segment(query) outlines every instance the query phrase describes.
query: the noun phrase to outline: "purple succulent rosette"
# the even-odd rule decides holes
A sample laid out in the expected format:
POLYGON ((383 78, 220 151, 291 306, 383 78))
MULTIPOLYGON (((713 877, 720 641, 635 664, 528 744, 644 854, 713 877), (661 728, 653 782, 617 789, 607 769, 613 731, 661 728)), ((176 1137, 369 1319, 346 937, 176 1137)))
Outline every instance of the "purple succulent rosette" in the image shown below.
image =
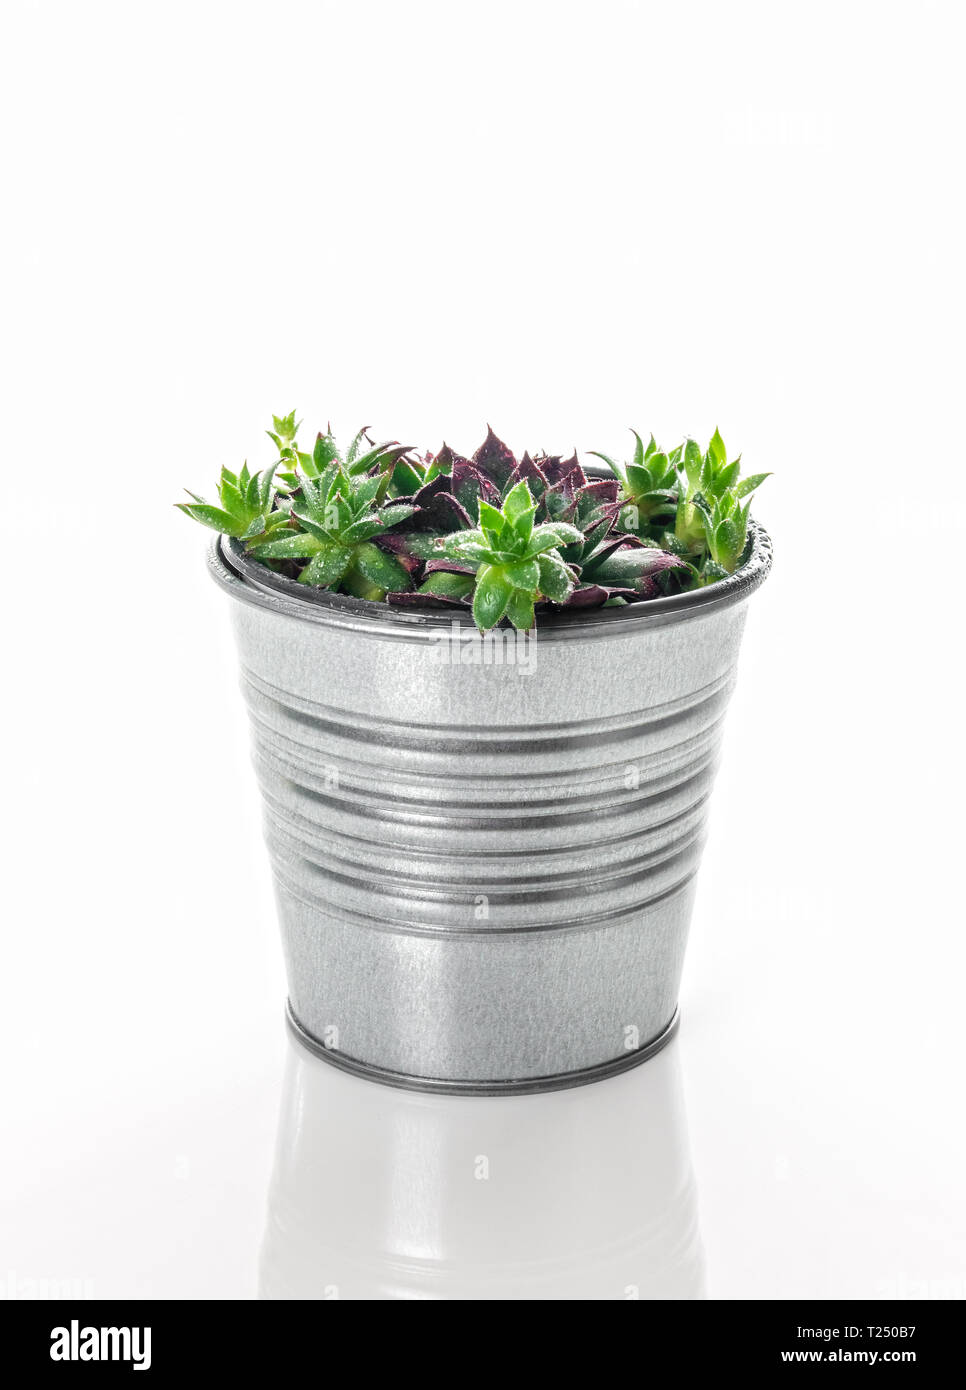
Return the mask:
POLYGON ((561 559, 572 571, 575 579, 566 596, 555 599, 538 594, 536 608, 591 608, 613 601, 630 602, 661 596, 661 577, 688 571, 686 558, 665 551, 634 535, 618 530, 621 485, 618 478, 588 478, 577 458, 525 453, 519 461, 510 449, 489 427, 485 441, 469 460, 444 444, 437 455, 422 460, 423 472, 434 476, 407 500, 416 508, 410 520, 388 543, 393 552, 405 561, 414 587, 386 594, 391 605, 471 606, 476 569, 454 557, 439 557, 435 537, 449 538, 478 526, 481 502, 497 509, 516 486, 524 482, 534 505, 534 525, 563 523, 580 532, 580 538, 562 542, 557 549, 561 559))

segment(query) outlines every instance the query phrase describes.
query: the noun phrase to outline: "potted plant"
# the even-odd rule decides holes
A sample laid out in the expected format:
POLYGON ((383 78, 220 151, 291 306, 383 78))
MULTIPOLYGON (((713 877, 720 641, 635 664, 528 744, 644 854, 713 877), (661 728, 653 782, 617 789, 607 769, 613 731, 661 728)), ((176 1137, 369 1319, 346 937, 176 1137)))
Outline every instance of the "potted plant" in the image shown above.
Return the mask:
POLYGON ((276 887, 289 985, 289 1018, 300 1039, 334 1064, 374 1079, 437 1091, 515 1093, 582 1084, 644 1061, 671 1037, 706 811, 748 600, 771 567, 770 539, 749 516, 750 497, 767 474, 744 478, 716 432, 706 450, 691 440, 667 454, 636 434, 632 459, 583 469, 576 457, 516 456, 491 432, 470 459, 448 448, 427 456, 396 443, 374 444, 363 429, 343 453, 327 429, 303 452, 294 414, 274 420, 275 462, 261 473, 221 471, 217 506, 194 496, 181 509, 220 534, 208 554, 212 576, 230 594, 276 887))

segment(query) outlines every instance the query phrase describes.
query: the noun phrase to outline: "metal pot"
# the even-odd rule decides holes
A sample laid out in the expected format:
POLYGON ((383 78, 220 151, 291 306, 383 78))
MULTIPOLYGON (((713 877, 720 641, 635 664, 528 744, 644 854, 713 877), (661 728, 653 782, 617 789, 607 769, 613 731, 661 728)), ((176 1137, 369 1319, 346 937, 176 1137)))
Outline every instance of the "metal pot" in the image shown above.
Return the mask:
POLYGON ((286 954, 291 1025, 327 1061, 374 1079, 431 1090, 475 1093, 539 1091, 589 1082, 644 1061, 671 1038, 709 794, 749 596, 769 573, 772 546, 764 530, 752 523, 748 558, 732 577, 708 588, 619 608, 541 614, 534 639, 500 632, 481 640, 467 612, 415 611, 305 588, 245 556, 238 542, 217 541, 209 554, 212 575, 231 598, 286 954))

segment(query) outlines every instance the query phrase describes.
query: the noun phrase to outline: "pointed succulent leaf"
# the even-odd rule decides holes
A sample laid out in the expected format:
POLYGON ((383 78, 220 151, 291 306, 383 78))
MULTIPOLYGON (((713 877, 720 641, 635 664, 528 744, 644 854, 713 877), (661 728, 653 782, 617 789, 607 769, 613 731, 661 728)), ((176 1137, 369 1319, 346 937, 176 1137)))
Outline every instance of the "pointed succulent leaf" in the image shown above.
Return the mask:
POLYGON ((649 469, 631 464, 626 466, 625 490, 629 499, 633 500, 647 492, 653 487, 653 478, 649 469))
POLYGON ((457 606, 466 606, 466 601, 439 597, 427 592, 418 590, 388 591, 385 596, 385 601, 395 607, 412 609, 417 612, 424 612, 434 610, 445 610, 457 606))
POLYGON ((536 506, 531 507, 519 513, 514 519, 512 523, 514 541, 513 550, 526 549, 530 540, 533 531, 536 506))
POLYGON ((304 530, 308 534, 325 543, 331 543, 332 539, 328 529, 321 523, 305 513, 294 510, 292 514, 294 519, 304 530))
POLYGON ((517 465, 517 460, 507 446, 496 436, 491 427, 488 426, 486 439, 473 456, 472 463, 502 491, 510 476, 517 465))
POLYGON ((674 532, 664 531, 660 539, 660 548, 672 554, 678 555, 679 557, 684 558, 689 554, 689 548, 685 541, 677 536, 674 532))
POLYGON ((724 492, 733 487, 739 476, 740 470, 740 461, 735 461, 723 469, 718 475, 716 479, 716 486, 719 491, 724 492))
MULTIPOLYGON (((559 520, 571 522, 574 516, 576 508, 576 503, 573 495, 569 494, 562 484, 556 484, 547 489, 540 501, 538 512, 541 520, 553 522, 559 520)), ((618 486, 615 479, 614 487, 618 486)))
POLYGON ((463 529, 470 529, 476 520, 447 489, 450 479, 441 475, 419 491, 412 500, 415 510, 412 523, 413 529, 438 535, 445 535, 463 529))
POLYGON ((665 489, 656 489, 642 494, 636 499, 637 504, 648 516, 674 509, 677 504, 677 496, 675 492, 665 489))
POLYGON ((726 449, 719 431, 716 427, 710 442, 708 452, 712 459, 715 466, 716 470, 724 467, 727 461, 726 449))
POLYGON ((485 480, 476 468, 466 460, 457 457, 451 466, 450 481, 453 496, 457 499, 471 519, 472 525, 478 521, 478 508, 480 500, 486 500, 492 504, 499 500, 495 489, 489 480, 485 480))
POLYGON ((754 492, 771 474, 770 472, 750 475, 739 482, 736 487, 736 493, 739 498, 744 498, 754 492))
POLYGON ((495 626, 504 615, 511 597, 514 591, 513 586, 499 566, 484 565, 481 569, 477 577, 472 606, 474 619, 480 631, 485 632, 495 626))
POLYGON ((414 516, 417 509, 414 504, 406 501, 398 500, 385 505, 380 513, 383 529, 387 530, 414 516))
POLYGON ((506 494, 502 509, 504 516, 512 522, 516 521, 519 516, 533 509, 534 501, 527 483, 523 478, 506 494))
POLYGON ((244 528, 239 526, 238 520, 230 514, 222 509, 203 502, 201 503, 176 503, 175 506, 189 516, 212 529, 231 536, 239 536, 244 528))
POLYGON ((750 505, 750 501, 745 504, 744 508, 739 508, 736 518, 737 535, 736 539, 735 558, 736 563, 740 560, 743 554, 747 540, 750 505))
POLYGON ((295 473, 301 496, 301 502, 297 504, 297 510, 306 511, 314 517, 321 514, 327 499, 326 494, 323 490, 323 479, 316 480, 311 478, 301 468, 295 473))
POLYGON ((355 510, 348 498, 342 490, 343 484, 339 484, 339 489, 331 494, 325 508, 323 524, 327 530, 334 534, 338 534, 352 525, 355 519, 355 510))
POLYGON ((453 450, 444 442, 433 461, 437 471, 451 475, 455 467, 459 465, 472 467, 471 461, 453 450))
POLYGON ((573 526, 563 522, 544 523, 534 529, 527 548, 528 557, 533 558, 542 553, 560 546, 583 542, 583 533, 573 526))
POLYGON ((460 603, 467 599, 474 589, 476 581, 474 575, 444 571, 438 571, 429 575, 418 588, 418 593, 431 595, 437 598, 460 603))
POLYGON ((489 545, 498 547, 504 534, 506 519, 500 511, 482 500, 479 507, 479 516, 480 526, 489 545))
POLYGON ((311 533, 290 533, 283 537, 274 537, 251 547, 250 552, 256 559, 294 559, 310 557, 317 554, 326 547, 327 543, 311 533))
POLYGON ((448 537, 438 538, 434 543, 434 549, 440 555, 460 561, 477 568, 481 565, 500 564, 502 557, 501 553, 488 546, 484 540, 467 539, 483 533, 468 532, 455 534, 448 537))
POLYGON ((396 493, 405 495, 414 494, 418 491, 425 481, 424 477, 416 465, 410 459, 402 458, 396 462, 391 475, 392 486, 396 493))
POLYGON ((727 568, 729 568, 729 562, 733 562, 734 554, 738 536, 738 529, 733 519, 726 517, 717 524, 714 533, 714 543, 712 549, 712 556, 727 568))
POLYGON ((581 562, 581 578, 585 581, 591 577, 612 552, 618 549, 630 549, 644 544, 637 539, 622 532, 616 532, 605 537, 590 553, 585 555, 581 562))
POLYGON ((410 446, 401 446, 389 441, 376 445, 350 462, 347 460, 345 471, 351 476, 363 475, 376 465, 381 469, 394 467, 396 462, 409 452, 410 446))
POLYGON ((627 483, 626 472, 623 464, 619 463, 606 454, 601 452, 591 450, 590 453, 594 456, 599 458, 605 462, 620 481, 626 485, 627 483))
POLYGON ((561 466, 562 481, 566 480, 575 492, 589 484, 589 480, 578 460, 576 450, 569 458, 564 460, 561 466))
POLYGON ((279 465, 277 459, 272 465, 258 473, 253 480, 257 485, 257 506, 262 513, 266 513, 270 508, 272 497, 272 489, 275 473, 279 465))
MULTIPOLYGON (((422 574, 425 561, 424 557, 417 555, 411 544, 412 536, 402 533, 391 533, 385 533, 379 537, 379 546, 396 557, 410 576, 417 576, 422 574)), ((455 568, 455 562, 449 562, 455 568)))
POLYGON ((595 583, 578 583, 564 604, 568 608, 583 608, 604 606, 610 599, 617 597, 634 600, 639 596, 635 589, 612 586, 606 586, 595 583))
POLYGON ((506 616, 516 630, 527 632, 532 630, 535 622, 534 603, 533 596, 524 589, 516 588, 510 594, 506 608, 506 616))
POLYGON ((437 545, 441 546, 451 541, 459 546, 466 544, 486 545, 486 539, 485 534, 482 529, 471 529, 469 530, 455 533, 450 536, 438 538, 437 545))
POLYGON ((237 485, 230 483, 223 476, 219 488, 219 495, 223 508, 234 516, 239 518, 245 515, 245 504, 241 491, 237 485))
POLYGON ((407 532, 388 532, 383 539, 386 548, 400 556, 404 563, 408 560, 415 570, 420 562, 427 562, 434 558, 445 558, 437 548, 436 543, 439 538, 429 532, 405 531, 407 532))
POLYGON ((451 471, 451 464, 448 465, 446 460, 438 457, 436 458, 427 455, 424 476, 424 481, 428 482, 441 475, 450 475, 451 471))
POLYGON ((547 598, 556 603, 566 603, 574 589, 574 573, 555 553, 545 553, 540 556, 537 562, 539 577, 539 590, 547 598))
POLYGON ((242 534, 241 539, 247 541, 265 532, 265 518, 261 513, 257 513, 249 523, 242 534))
POLYGON ((346 457, 346 463, 347 467, 351 467, 356 461, 359 456, 363 443, 368 441, 367 432, 370 426, 366 425, 361 428, 354 437, 349 447, 346 457))
POLYGON ((317 435, 313 450, 313 460, 317 473, 320 473, 331 464, 341 462, 337 444, 332 434, 328 431, 324 433, 320 431, 317 435))
POLYGON ((622 547, 611 552, 605 560, 594 569, 594 582, 610 587, 615 586, 630 588, 640 593, 650 589, 653 577, 665 570, 681 568, 683 563, 680 558, 652 547, 622 547))
POLYGON ((531 593, 536 593, 540 583, 540 568, 535 560, 514 562, 504 567, 504 572, 508 579, 515 587, 523 589, 531 593))
POLYGON ((352 557, 352 563, 366 578, 373 585, 384 590, 398 591, 409 587, 409 577, 408 572, 398 559, 371 543, 367 542, 355 547, 352 557))
POLYGON ((580 489, 577 495, 578 505, 586 504, 591 502, 596 505, 614 504, 618 501, 619 484, 616 479, 601 479, 587 482, 580 489))
POLYGON ((334 588, 344 576, 352 558, 352 549, 335 544, 329 543, 321 547, 299 576, 299 583, 327 588, 334 588))
MULTIPOLYGON (((549 484, 548 476, 544 472, 542 466, 533 460, 527 452, 523 458, 516 466, 509 478, 506 487, 506 496, 507 500, 514 493, 523 481, 527 484, 531 498, 535 501, 540 499, 547 491, 549 484)), ((545 462, 554 463, 553 459, 545 462)))
POLYGON ((339 541, 346 546, 352 546, 368 540, 380 534, 384 527, 381 517, 377 514, 369 513, 339 532, 339 541))
POLYGON ((447 557, 428 559, 424 567, 424 572, 427 576, 436 572, 442 572, 459 573, 472 575, 475 571, 473 566, 447 557))
POLYGON ((377 474, 356 480, 354 487, 354 500, 368 507, 376 501, 387 475, 377 474))
POLYGON ((729 577, 729 572, 725 567, 710 559, 707 559, 703 567, 700 577, 703 585, 718 582, 729 577))

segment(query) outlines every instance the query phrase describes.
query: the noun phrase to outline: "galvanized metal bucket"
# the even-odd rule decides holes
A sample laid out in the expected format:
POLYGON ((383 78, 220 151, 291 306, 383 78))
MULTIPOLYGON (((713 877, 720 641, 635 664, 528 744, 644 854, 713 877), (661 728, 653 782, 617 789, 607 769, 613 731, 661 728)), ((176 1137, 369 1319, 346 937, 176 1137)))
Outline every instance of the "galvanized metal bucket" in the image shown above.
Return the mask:
POLYGON ((619 608, 542 615, 534 639, 498 632, 481 640, 468 613, 403 610, 300 586, 245 557, 237 542, 215 542, 210 571, 230 596, 262 794, 288 973, 290 1019, 299 1037, 328 1061, 376 1080, 437 1091, 519 1093, 583 1084, 642 1062, 671 1038, 707 805, 749 597, 770 570, 771 546, 765 531, 752 525, 750 556, 733 577, 705 589, 619 608))

